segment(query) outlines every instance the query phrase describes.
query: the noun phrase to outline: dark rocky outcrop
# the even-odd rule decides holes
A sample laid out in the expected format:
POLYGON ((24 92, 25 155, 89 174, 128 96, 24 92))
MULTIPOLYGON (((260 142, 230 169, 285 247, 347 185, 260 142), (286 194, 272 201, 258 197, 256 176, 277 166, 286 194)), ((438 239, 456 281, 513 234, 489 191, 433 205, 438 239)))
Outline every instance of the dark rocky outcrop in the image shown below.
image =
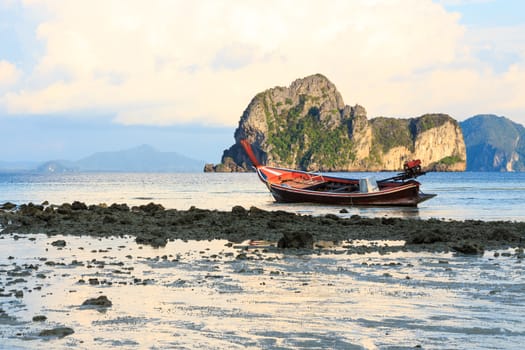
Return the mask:
MULTIPOLYGON (((0 212, 1 235, 13 234, 14 239, 22 234, 35 233, 73 235, 89 235, 95 237, 134 236, 137 243, 158 247, 166 245, 168 241, 179 239, 186 240, 199 240, 222 239, 239 243, 249 240, 261 240, 273 242, 279 242, 279 246, 285 248, 312 248, 314 242, 323 241, 338 242, 364 239, 369 240, 402 240, 406 242, 405 248, 417 250, 425 249, 454 251, 470 254, 477 254, 485 250, 504 247, 522 247, 525 240, 525 222, 512 222, 454 221, 384 218, 366 218, 355 215, 348 218, 343 218, 333 214, 322 216, 299 215, 283 211, 267 211, 253 207, 246 209, 240 206, 233 207, 231 211, 221 211, 192 208, 184 211, 171 209, 167 210, 158 205, 152 203, 146 206, 132 207, 129 211, 121 210, 123 206, 90 205, 87 210, 66 211, 58 209, 72 207, 65 204, 58 206, 50 205, 41 210, 39 206, 33 205, 34 210, 25 212, 19 211, 0 212), (103 223, 108 216, 115 218, 110 222, 103 223)), ((10 277, 21 278, 33 271, 8 271, 10 277)), ((88 280, 90 285, 97 285, 101 283, 96 277, 88 280)), ((53 261, 46 261, 46 265, 55 265, 53 261)))

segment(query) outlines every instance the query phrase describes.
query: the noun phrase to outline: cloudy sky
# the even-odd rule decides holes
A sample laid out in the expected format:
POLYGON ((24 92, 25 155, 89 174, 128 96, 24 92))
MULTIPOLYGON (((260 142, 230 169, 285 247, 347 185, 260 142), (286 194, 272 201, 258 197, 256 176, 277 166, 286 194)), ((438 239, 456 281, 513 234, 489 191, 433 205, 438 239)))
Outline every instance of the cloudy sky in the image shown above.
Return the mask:
POLYGON ((347 105, 361 104, 368 110, 368 116, 413 117, 429 112, 446 113, 461 121, 474 115, 491 113, 504 116, 525 125, 525 2, 518 0, 306 0, 201 1, 21 0, 0 0, 0 130, 4 146, 0 160, 9 161, 21 160, 78 159, 97 151, 124 149, 146 143, 164 151, 175 151, 209 162, 218 162, 224 149, 233 143, 233 132, 243 111, 256 93, 275 86, 287 86, 295 79, 321 72, 337 86, 347 105))

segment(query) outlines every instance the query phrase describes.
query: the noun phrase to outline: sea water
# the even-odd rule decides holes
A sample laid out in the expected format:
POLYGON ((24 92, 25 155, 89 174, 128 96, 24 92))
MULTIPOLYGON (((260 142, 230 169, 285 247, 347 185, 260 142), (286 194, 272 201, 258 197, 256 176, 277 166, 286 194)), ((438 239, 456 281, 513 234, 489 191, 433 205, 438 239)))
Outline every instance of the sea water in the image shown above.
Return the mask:
MULTIPOLYGON (((160 248, 138 245, 133 237, 105 238, 29 234, 25 235, 0 235, 0 349, 29 349, 42 348, 65 349, 346 349, 522 349, 525 342, 525 272, 522 253, 512 248, 471 256, 429 252, 347 254, 344 241, 332 248, 299 253, 244 244, 232 245, 225 241, 172 241, 160 248), (76 332, 63 338, 46 338, 38 335, 41 330, 67 326, 76 332), (113 306, 101 309, 81 306, 84 300, 106 295, 113 306), (52 245, 59 238, 66 242, 65 248, 52 245), (42 314, 48 319, 40 323, 31 319, 42 314), (22 270, 30 273, 17 277, 22 270)), ((284 210, 311 215, 324 214, 429 218, 524 221, 525 173, 430 173, 420 178, 423 191, 438 195, 416 208, 364 208, 302 204, 277 204, 254 174, 199 174, 6 174, 0 175, 0 203, 9 201, 17 204, 48 201, 57 204, 78 200, 88 204, 111 203, 145 204, 152 202, 183 210, 192 207, 229 210, 235 205, 254 206, 267 210, 284 210)), ((345 174, 350 177, 374 176, 380 178, 392 175, 383 173, 345 174)), ((379 245, 400 245, 404 242, 374 242, 379 245)))
MULTIPOLYGON (((0 173, 0 203, 8 201, 18 204, 31 202, 38 203, 45 201, 54 204, 77 201, 93 204, 106 203, 126 203, 130 205, 146 204, 150 202, 160 203, 167 208, 186 210, 193 206, 204 209, 230 210, 234 205, 240 205, 246 208, 253 206, 267 210, 284 210, 304 214, 317 215, 331 213, 343 216, 359 215, 373 217, 381 216, 448 219, 499 220, 525 221, 525 173, 465 172, 456 173, 429 173, 419 178, 422 192, 438 194, 436 197, 422 203, 416 208, 403 208, 395 207, 377 208, 338 206, 327 206, 312 204, 284 204, 276 203, 265 186, 254 173, 130 173, 92 173, 38 174, 12 174, 0 173), (340 214, 341 209, 345 209, 348 213, 340 214)), ((380 179, 395 175, 391 173, 340 173, 339 175, 354 178, 368 177, 373 176, 380 179)))

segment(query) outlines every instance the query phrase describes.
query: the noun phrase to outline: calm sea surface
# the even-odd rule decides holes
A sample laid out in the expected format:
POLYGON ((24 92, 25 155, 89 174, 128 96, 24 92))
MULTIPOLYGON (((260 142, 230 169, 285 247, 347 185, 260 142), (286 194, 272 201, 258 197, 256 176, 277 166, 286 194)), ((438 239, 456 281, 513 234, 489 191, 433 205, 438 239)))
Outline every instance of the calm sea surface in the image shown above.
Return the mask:
MULTIPOLYGON (((83 173, 75 174, 33 175, 29 174, 0 174, 0 203, 10 201, 19 204, 30 202, 40 203, 46 200, 54 204, 78 200, 89 204, 110 203, 126 203, 130 205, 145 204, 152 201, 163 205, 167 208, 184 210, 193 206, 205 209, 229 210, 236 205, 241 205, 247 208, 254 206, 268 210, 285 210, 305 214, 338 213, 342 206, 326 206, 303 204, 277 204, 254 173, 227 173, 164 174, 83 173)), ((419 178, 423 192, 435 193, 439 196, 421 204, 418 208, 360 208, 344 207, 350 212, 344 216, 356 214, 366 216, 387 216, 425 218, 500 220, 525 221, 525 173, 486 173, 466 172, 464 173, 429 173, 419 178)), ((344 176, 355 177, 374 176, 378 179, 390 176, 390 173, 343 173, 344 176)))
MULTIPOLYGON (((523 256, 513 248, 471 256, 429 252, 347 254, 344 241, 339 246, 305 253, 239 244, 233 246, 225 241, 170 241, 165 247, 157 248, 137 244, 133 237, 92 238, 87 236, 48 236, 41 234, 0 235, 0 349, 368 349, 522 349, 525 342, 525 273, 523 256), (84 300, 105 295, 112 303, 111 307, 103 309, 82 306, 84 300), (39 336, 41 330, 70 327, 75 333, 62 338, 39 336), (51 244, 60 238, 66 242, 65 248, 51 244), (45 321, 34 321, 33 316, 46 316, 45 321)), ((192 206, 229 211, 235 205, 316 215, 325 213, 351 215, 524 221, 525 174, 481 173, 431 173, 420 178, 424 192, 439 194, 416 209, 346 207, 348 214, 339 214, 342 207, 276 204, 255 174, 70 174, 56 175, 0 174, 0 202, 39 203, 45 200, 57 204, 78 200, 89 204, 110 203, 146 204, 152 201, 170 208, 187 209, 192 206)), ((402 245, 401 241, 365 242, 361 244, 402 245)), ((347 174, 353 177, 372 175, 382 178, 391 174, 347 174)))

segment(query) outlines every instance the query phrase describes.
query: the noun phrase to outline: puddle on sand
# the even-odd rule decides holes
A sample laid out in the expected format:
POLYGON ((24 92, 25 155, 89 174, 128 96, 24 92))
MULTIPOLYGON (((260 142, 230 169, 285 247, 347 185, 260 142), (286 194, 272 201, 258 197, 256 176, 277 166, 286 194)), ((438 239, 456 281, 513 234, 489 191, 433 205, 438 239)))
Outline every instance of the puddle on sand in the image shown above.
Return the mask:
POLYGON ((130 348, 267 348, 383 349, 415 347, 469 349, 518 348, 525 340, 525 279, 522 262, 511 253, 495 258, 493 252, 480 257, 466 257, 434 253, 346 254, 345 244, 308 253, 281 252, 268 243, 232 245, 225 241, 172 241, 164 249, 137 245, 131 237, 99 239, 88 237, 29 235, 3 235, 0 240, 0 326, 1 348, 30 349, 46 346, 57 349, 130 348), (62 338, 38 336, 41 330, 68 326, 75 332, 62 338), (113 303, 107 308, 81 306, 85 300, 105 296, 113 303), (44 321, 33 321, 33 316, 46 316, 44 321))

